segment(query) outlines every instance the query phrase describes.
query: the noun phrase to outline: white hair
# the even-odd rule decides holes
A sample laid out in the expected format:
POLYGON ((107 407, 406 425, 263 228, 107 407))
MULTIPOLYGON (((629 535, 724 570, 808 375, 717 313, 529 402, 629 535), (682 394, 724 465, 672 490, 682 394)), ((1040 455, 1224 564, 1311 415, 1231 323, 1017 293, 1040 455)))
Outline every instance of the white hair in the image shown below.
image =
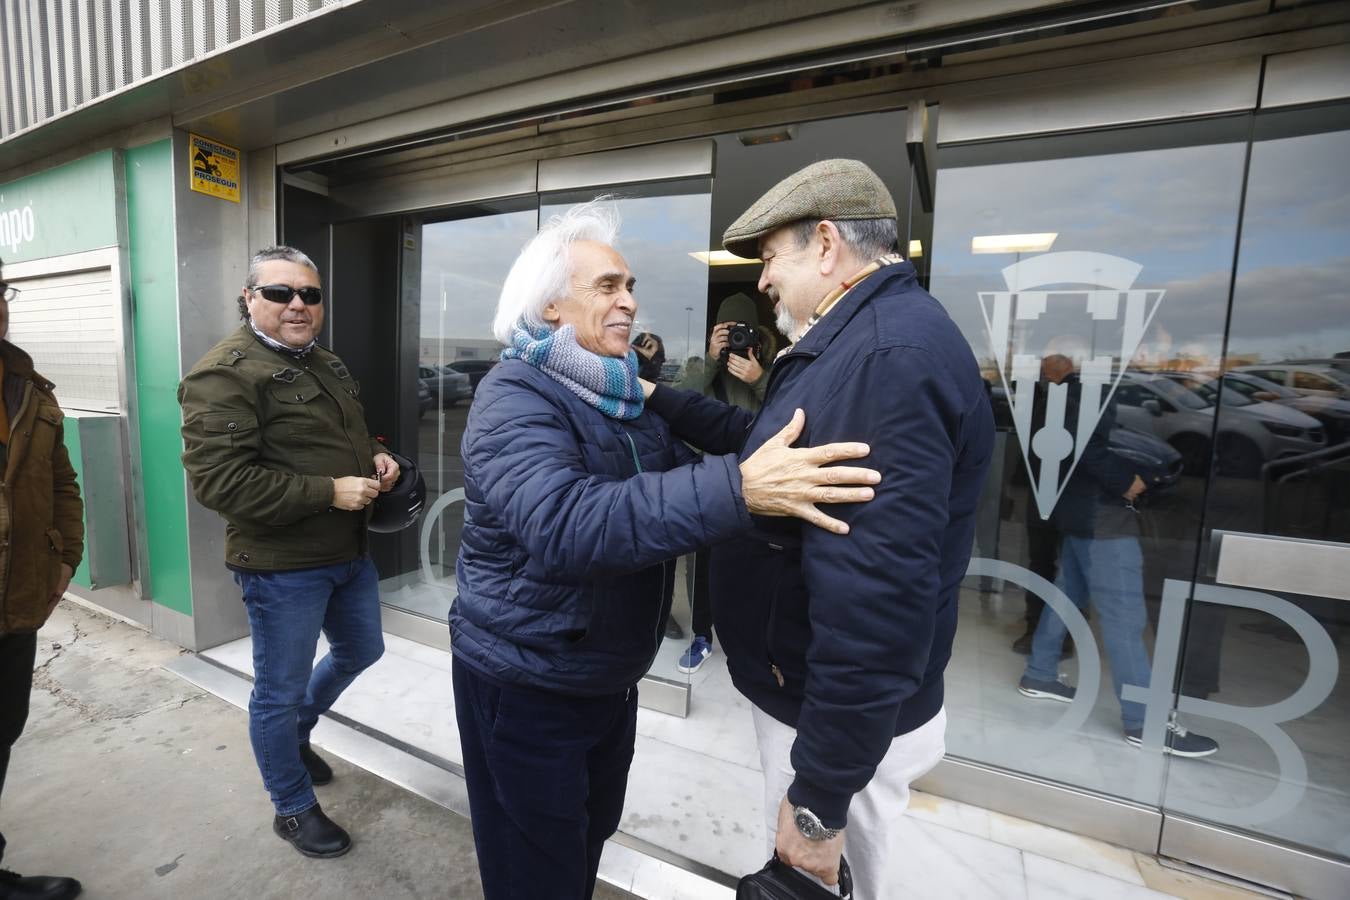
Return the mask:
POLYGON ((504 280, 493 323, 493 333, 500 342, 509 346, 513 329, 518 326, 539 327, 544 325, 543 310, 550 303, 564 299, 569 295, 568 281, 571 274, 570 248, 574 242, 584 240, 594 241, 612 246, 616 241, 620 220, 617 210, 604 202, 610 198, 602 196, 590 202, 571 207, 561 214, 552 216, 522 249, 504 280))

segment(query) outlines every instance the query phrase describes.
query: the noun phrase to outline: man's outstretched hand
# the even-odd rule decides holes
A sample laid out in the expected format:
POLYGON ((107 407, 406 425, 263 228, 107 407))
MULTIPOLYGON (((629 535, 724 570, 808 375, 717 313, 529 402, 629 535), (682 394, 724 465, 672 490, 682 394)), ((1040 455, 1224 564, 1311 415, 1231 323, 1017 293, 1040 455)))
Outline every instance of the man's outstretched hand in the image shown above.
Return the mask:
POLYGON ((853 503, 870 501, 874 495, 872 486, 880 482, 880 473, 873 469, 828 465, 843 460, 864 458, 870 454, 870 447, 866 443, 844 442, 805 448, 792 448, 805 426, 805 413, 798 408, 789 423, 741 464, 742 495, 751 514, 771 516, 794 516, 837 534, 848 534, 847 523, 827 515, 816 507, 817 503, 853 503))

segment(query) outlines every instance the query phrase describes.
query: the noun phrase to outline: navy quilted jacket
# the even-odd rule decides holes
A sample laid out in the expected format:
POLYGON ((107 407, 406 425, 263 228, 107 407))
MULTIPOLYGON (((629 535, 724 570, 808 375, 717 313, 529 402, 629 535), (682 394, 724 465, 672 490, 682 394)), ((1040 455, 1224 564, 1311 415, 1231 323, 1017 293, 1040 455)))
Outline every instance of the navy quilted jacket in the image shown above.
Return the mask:
POLYGON ((673 437, 665 421, 649 410, 627 423, 608 418, 537 369, 518 359, 496 365, 477 388, 463 440, 465 520, 457 566, 458 594, 449 615, 454 656, 492 680, 582 696, 616 693, 634 686, 654 659, 670 607, 675 557, 745 530, 751 523, 740 495, 739 463, 734 455, 696 457, 673 437))
POLYGON ((671 422, 677 434, 712 452, 752 453, 787 423, 796 407, 805 410, 806 426, 797 446, 862 440, 872 447, 865 464, 881 471, 882 481, 871 503, 827 507, 852 528, 844 537, 792 519, 755 518, 755 532, 714 547, 710 573, 714 623, 735 686, 759 708, 798 730, 791 757, 796 776, 788 799, 811 808, 830 828, 844 825, 851 796, 867 785, 895 736, 914 730, 938 714, 944 699, 943 676, 956 630, 958 590, 971 554, 976 510, 991 456, 994 432, 991 406, 971 348, 940 304, 917 284, 913 267, 906 261, 881 269, 852 290, 794 346, 773 363, 764 406, 757 416, 691 392, 659 388, 649 404, 671 422))

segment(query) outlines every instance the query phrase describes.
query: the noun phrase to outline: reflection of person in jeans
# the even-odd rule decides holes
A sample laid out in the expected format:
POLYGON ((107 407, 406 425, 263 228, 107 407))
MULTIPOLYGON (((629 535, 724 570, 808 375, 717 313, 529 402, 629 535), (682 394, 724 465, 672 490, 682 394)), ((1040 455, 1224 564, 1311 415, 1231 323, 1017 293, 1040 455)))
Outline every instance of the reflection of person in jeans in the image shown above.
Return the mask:
MULTIPOLYGON (((743 293, 736 293, 724 299, 719 306, 709 345, 706 362, 688 371, 678 387, 702 393, 756 413, 762 405, 769 369, 759 361, 773 357, 774 340, 771 331, 760 326, 755 302, 743 293), (728 344, 728 331, 735 324, 744 324, 753 328, 758 338, 758 345, 734 351, 728 344)), ((677 664, 679 671, 688 674, 695 673, 712 653, 713 620, 709 582, 710 556, 718 551, 714 548, 701 548, 694 556, 687 581, 691 607, 693 640, 677 664)))
POLYGON ((184 464, 197 500, 226 518, 226 561, 242 591, 250 623, 255 679, 249 705, 250 737, 261 775, 275 807, 274 831, 307 857, 339 857, 351 847, 348 834, 321 811, 312 786, 332 780, 332 770, 309 746, 310 731, 348 685, 383 654, 377 572, 367 553, 366 505, 398 480, 399 465, 368 433, 356 381, 339 358, 315 342, 325 314, 318 270, 305 254, 290 247, 273 247, 254 255, 239 303, 243 326, 208 351, 181 383, 178 396, 183 412, 184 464), (331 650, 316 666, 313 660, 320 631, 327 636, 331 650))
MULTIPOLYGON (((1114 404, 1109 404, 1099 419, 1057 503, 1052 518, 1061 533, 1059 586, 1079 609, 1095 609, 1121 712, 1126 742, 1140 747, 1145 716, 1144 704, 1122 700, 1122 685, 1149 686, 1151 665, 1143 637, 1147 622, 1143 590, 1143 571, 1138 514, 1134 504, 1146 486, 1131 464, 1110 450, 1107 438, 1114 421, 1114 404)), ((1063 619, 1049 608, 1040 617, 1019 691, 1027 697, 1072 702, 1076 690, 1058 680, 1058 667, 1067 628, 1063 619)), ((1042 367, 1046 378, 1063 391, 1062 399, 1051 396, 1048 407, 1063 399, 1063 421, 1047 422, 1046 429, 1059 428, 1066 441, 1077 420, 1083 390, 1069 357, 1049 352, 1042 367)), ((1174 722, 1169 725, 1164 750, 1177 755, 1197 757, 1213 754, 1219 745, 1210 738, 1189 733, 1174 722)), ((1033 448, 1050 445, 1054 434, 1041 431, 1033 441, 1033 448)), ((1059 465, 1073 465, 1073 454, 1068 454, 1059 465)))

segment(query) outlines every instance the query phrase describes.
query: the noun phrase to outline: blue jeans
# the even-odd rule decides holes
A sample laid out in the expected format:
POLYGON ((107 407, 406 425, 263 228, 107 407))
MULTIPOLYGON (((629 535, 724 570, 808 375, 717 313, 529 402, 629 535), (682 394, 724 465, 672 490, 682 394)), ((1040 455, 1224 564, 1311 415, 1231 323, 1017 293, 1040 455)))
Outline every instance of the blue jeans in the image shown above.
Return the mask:
POLYGON ((483 895, 488 900, 547 897, 551 900, 586 900, 592 896, 604 843, 619 827, 634 748, 638 690, 597 697, 573 697, 529 688, 501 686, 483 677, 458 659, 452 659, 454 700, 483 895))
POLYGON ((307 740, 318 719, 359 674, 379 659, 383 652, 377 572, 368 556, 350 562, 317 568, 275 572, 235 572, 235 579, 242 589, 251 629, 255 681, 249 701, 250 737, 257 764, 278 815, 287 816, 303 812, 317 803, 312 784, 299 755, 299 745, 307 740), (316 666, 313 662, 321 629, 329 641, 330 651, 316 666))
MULTIPOLYGON (((1142 555, 1138 541, 1135 537, 1088 538, 1065 535, 1061 543, 1059 587, 1080 610, 1091 606, 1097 615, 1117 697, 1120 701, 1123 726, 1127 731, 1142 728, 1145 715, 1143 703, 1121 701, 1122 684, 1130 684, 1147 687, 1150 681, 1151 667, 1143 636, 1147 621, 1143 590, 1142 555)), ((1055 681, 1067 627, 1060 616, 1047 607, 1041 617, 1033 638, 1032 648, 1025 674, 1029 679, 1055 681)))

